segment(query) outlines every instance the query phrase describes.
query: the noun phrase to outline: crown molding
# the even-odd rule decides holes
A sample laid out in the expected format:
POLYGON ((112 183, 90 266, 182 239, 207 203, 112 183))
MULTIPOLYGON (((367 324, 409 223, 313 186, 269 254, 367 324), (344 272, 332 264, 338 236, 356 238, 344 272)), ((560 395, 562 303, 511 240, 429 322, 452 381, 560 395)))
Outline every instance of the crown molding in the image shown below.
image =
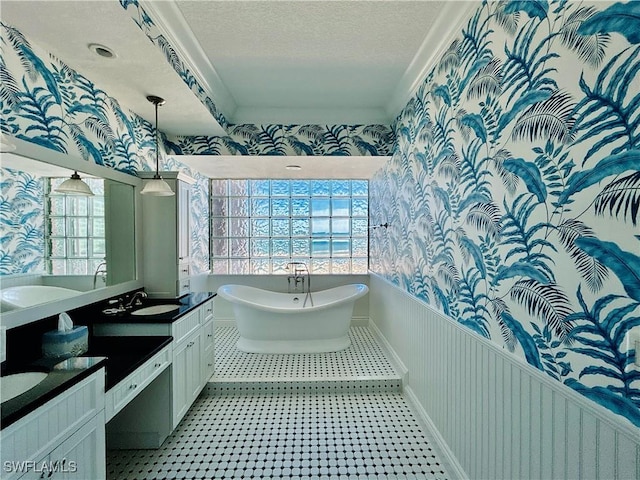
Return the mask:
POLYGON ((428 32, 420 47, 398 83, 390 100, 385 107, 386 112, 389 117, 395 119, 416 91, 434 64, 448 45, 451 40, 478 5, 477 1, 446 1, 432 29, 428 32))
POLYGON ((207 96, 213 101, 220 112, 228 119, 233 117, 237 108, 236 102, 202 48, 175 2, 169 1, 140 0, 140 4, 153 19, 154 23, 175 50, 197 80, 207 96))
POLYGON ((390 125, 393 118, 388 117, 383 108, 320 108, 316 107, 310 108, 269 108, 239 107, 234 115, 232 124, 243 124, 247 123, 260 124, 282 124, 295 125, 318 124, 335 124, 368 125, 379 124, 390 125))

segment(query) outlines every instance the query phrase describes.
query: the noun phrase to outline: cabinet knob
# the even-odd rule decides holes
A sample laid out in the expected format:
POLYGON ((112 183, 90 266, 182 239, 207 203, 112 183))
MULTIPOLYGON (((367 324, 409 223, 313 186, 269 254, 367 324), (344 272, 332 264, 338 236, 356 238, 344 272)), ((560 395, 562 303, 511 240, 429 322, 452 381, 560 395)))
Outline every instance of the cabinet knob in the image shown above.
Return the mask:
POLYGON ((208 334, 207 337, 211 338, 213 335, 212 334, 208 334))
POLYGON ((161 366, 161 363, 155 363, 155 368, 157 368, 161 366))
POLYGON ((137 388, 137 384, 131 384, 129 388, 132 389, 133 389, 137 388))

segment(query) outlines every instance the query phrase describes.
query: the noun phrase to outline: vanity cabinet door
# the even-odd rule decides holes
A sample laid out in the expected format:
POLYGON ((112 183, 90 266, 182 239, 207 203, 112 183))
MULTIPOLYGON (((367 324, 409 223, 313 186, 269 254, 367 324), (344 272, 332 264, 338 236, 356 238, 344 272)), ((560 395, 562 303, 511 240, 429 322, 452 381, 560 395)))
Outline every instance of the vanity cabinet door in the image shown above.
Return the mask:
POLYGON ((202 385, 200 359, 201 354, 200 345, 200 329, 198 329, 187 338, 176 346, 174 350, 173 369, 173 429, 177 426, 195 399, 199 395, 202 385))
POLYGON ((188 354, 187 358, 188 364, 189 388, 189 405, 194 402, 200 393, 204 385, 202 376, 201 359, 202 355, 200 333, 199 331, 198 333, 189 344, 188 349, 188 354))
POLYGON ((105 429, 104 412, 95 417, 76 432, 53 451, 50 455, 50 459, 56 470, 50 478, 63 480, 90 479, 106 479, 105 436, 105 429))
POLYGON ((190 406, 187 393, 188 389, 187 384, 188 377, 187 370, 189 350, 187 342, 184 342, 174 349, 173 368, 172 381, 173 379, 173 428, 175 429, 190 406))

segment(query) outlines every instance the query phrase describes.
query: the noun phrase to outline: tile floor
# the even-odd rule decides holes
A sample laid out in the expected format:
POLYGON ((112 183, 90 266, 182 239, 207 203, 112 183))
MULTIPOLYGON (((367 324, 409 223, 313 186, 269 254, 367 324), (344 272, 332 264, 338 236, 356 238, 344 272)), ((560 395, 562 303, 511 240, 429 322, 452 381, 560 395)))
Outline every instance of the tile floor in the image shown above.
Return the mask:
POLYGON ((215 344, 215 381, 236 380, 286 380, 290 379, 299 380, 349 379, 368 378, 391 378, 399 376, 369 327, 352 327, 350 331, 351 347, 338 352, 314 354, 280 355, 247 353, 239 351, 234 347, 240 335, 235 327, 220 327, 216 329, 215 344))
POLYGON ((216 337, 216 375, 208 385, 215 390, 205 390, 189 411, 179 426, 159 450, 112 451, 107 454, 107 475, 109 480, 134 479, 442 479, 448 478, 444 464, 437 459, 436 447, 398 388, 366 388, 362 391, 334 390, 328 386, 356 382, 389 382, 398 376, 367 327, 352 327, 352 346, 341 353, 304 355, 260 355, 237 352, 233 347, 237 333, 233 327, 229 331, 218 330, 216 337), (286 378, 284 390, 256 390, 255 385, 266 385, 279 378, 286 378), (215 389, 218 383, 238 382, 243 385, 254 384, 254 389, 215 389), (310 388, 294 391, 296 379, 310 388), (373 354, 365 359, 365 351, 373 354))

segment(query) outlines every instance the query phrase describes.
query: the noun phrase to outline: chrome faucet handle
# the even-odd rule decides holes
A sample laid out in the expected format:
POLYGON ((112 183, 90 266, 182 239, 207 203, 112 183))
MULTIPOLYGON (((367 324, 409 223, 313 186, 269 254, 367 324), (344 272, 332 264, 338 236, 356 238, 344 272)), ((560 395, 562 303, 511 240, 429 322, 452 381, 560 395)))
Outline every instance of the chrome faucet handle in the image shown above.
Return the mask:
POLYGON ((120 312, 124 312, 126 310, 124 304, 124 299, 120 297, 116 299, 110 299, 108 302, 109 305, 113 305, 117 304, 117 306, 116 310, 120 312))

